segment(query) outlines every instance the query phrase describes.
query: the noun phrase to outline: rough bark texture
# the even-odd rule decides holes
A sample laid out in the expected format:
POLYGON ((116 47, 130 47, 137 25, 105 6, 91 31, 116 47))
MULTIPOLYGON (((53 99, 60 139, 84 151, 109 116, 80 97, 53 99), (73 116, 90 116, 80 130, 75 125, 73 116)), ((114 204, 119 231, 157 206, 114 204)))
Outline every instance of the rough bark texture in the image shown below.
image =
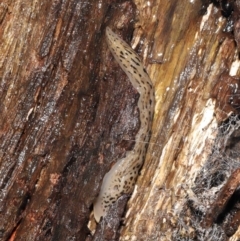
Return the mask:
POLYGON ((50 1, 4 0, 0 4, 0 193, 0 240, 142 240, 236 240, 240 239, 239 176, 240 161, 239 156, 240 101, 239 38, 239 23, 240 1, 193 1, 163 0, 109 1, 93 0, 89 1, 63 0, 50 1), (155 86, 156 102, 153 131, 146 159, 133 194, 128 202, 123 221, 122 217, 128 196, 121 198, 97 227, 91 214, 93 202, 99 191, 103 176, 120 157, 133 147, 134 139, 139 127, 139 113, 136 107, 139 96, 107 49, 104 32, 107 25, 129 42, 132 38, 132 45, 141 56, 155 86))
POLYGON ((135 7, 131 2, 105 3, 98 1, 8 1, 1 3, 1 7, 3 19, 1 23, 1 41, 0 52, 1 57, 0 76, 1 80, 0 93, 1 128, 0 175, 1 193, 0 240, 70 240, 75 239, 84 240, 89 233, 87 225, 93 201, 97 194, 104 174, 110 167, 111 163, 124 154, 125 150, 130 148, 135 143, 123 140, 133 140, 138 128, 138 113, 135 109, 138 96, 137 92, 133 89, 122 72, 114 74, 119 68, 117 64, 112 61, 112 57, 107 49, 104 37, 104 30, 106 25, 110 25, 110 18, 122 16, 125 32, 132 32, 135 7))

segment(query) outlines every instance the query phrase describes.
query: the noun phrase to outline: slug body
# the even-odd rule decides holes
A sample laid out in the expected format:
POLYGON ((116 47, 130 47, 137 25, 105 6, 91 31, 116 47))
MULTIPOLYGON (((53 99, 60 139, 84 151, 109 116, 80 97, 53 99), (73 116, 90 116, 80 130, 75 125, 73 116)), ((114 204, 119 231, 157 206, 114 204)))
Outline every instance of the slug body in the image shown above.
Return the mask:
POLYGON ((97 222, 99 222, 100 218, 105 216, 110 206, 123 194, 130 194, 133 190, 139 171, 144 161, 150 136, 154 109, 154 89, 151 81, 138 56, 126 42, 125 42, 109 28, 107 26, 106 33, 106 37, 108 46, 115 59, 119 64, 128 77, 131 83, 140 95, 138 102, 138 106, 140 115, 140 127, 135 139, 135 145, 133 150, 127 152, 125 157, 118 160, 104 177, 100 192, 100 193, 94 204, 94 215, 97 222))

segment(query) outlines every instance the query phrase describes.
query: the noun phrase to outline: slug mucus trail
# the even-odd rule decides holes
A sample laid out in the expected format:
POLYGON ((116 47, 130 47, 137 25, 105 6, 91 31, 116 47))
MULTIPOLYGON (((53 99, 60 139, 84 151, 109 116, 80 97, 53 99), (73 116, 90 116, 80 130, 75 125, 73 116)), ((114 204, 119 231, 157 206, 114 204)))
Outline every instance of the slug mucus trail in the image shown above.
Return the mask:
POLYGON ((131 83, 140 95, 138 102, 139 113, 140 117, 140 127, 135 139, 135 145, 133 150, 127 152, 125 157, 118 160, 104 177, 99 195, 94 204, 94 216, 97 222, 99 222, 100 218, 105 216, 110 206, 123 194, 130 194, 133 190, 139 171, 144 161, 150 136, 153 116, 154 108, 154 89, 150 79, 138 56, 128 44, 124 41, 108 27, 106 29, 106 38, 108 46, 115 59, 121 67, 128 77, 131 83))

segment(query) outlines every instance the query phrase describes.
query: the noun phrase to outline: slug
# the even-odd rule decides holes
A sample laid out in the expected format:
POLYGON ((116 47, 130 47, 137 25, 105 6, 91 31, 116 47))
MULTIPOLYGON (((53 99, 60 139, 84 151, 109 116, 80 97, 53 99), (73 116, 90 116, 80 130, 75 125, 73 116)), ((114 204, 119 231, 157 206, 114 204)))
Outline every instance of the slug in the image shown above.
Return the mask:
POLYGON ((110 206, 123 194, 130 194, 133 190, 139 171, 144 161, 150 136, 154 110, 154 89, 150 79, 138 56, 128 44, 124 41, 108 27, 106 29, 106 38, 108 46, 115 59, 126 74, 134 88, 140 93, 138 104, 140 119, 140 127, 135 139, 135 144, 132 150, 127 152, 125 157, 118 160, 104 177, 99 195, 94 203, 94 216, 97 222, 99 222, 100 218, 105 216, 110 206))

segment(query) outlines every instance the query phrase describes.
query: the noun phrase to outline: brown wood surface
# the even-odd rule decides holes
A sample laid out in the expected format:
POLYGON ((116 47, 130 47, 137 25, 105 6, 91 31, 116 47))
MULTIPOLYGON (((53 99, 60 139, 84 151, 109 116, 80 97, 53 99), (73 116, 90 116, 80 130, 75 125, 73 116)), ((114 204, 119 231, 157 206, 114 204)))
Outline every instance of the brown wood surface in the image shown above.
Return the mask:
POLYGON ((239 135, 240 117, 239 23, 240 1, 235 1, 191 1, 143 0, 129 1, 73 0, 59 1, 1 0, 0 5, 0 240, 59 240, 188 240, 236 240, 240 239, 239 202, 239 135), (139 177, 134 192, 125 208, 129 196, 124 196, 111 208, 107 217, 97 226, 91 213, 93 201, 98 194, 103 176, 120 157, 134 146, 134 138, 140 126, 137 107, 138 94, 113 58, 107 47, 104 34, 106 25, 110 27, 125 40, 132 45, 142 58, 155 87, 156 103, 153 129, 146 160, 139 177))

